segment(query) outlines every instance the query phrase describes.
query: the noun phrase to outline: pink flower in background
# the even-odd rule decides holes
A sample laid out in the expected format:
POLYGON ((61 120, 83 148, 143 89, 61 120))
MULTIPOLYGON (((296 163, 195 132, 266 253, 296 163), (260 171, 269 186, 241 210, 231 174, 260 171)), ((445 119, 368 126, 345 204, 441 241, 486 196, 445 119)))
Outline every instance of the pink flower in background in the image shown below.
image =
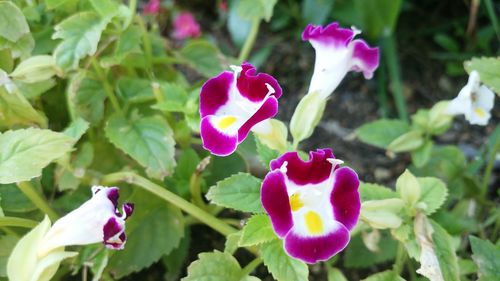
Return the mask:
POLYGON ((150 0, 146 5, 143 10, 143 13, 146 14, 158 14, 160 10, 160 0, 150 0))
POLYGON ((200 27, 198 23, 190 12, 182 12, 176 16, 173 23, 174 27, 174 31, 173 36, 175 39, 182 40, 188 38, 192 38, 199 37, 201 34, 200 27))

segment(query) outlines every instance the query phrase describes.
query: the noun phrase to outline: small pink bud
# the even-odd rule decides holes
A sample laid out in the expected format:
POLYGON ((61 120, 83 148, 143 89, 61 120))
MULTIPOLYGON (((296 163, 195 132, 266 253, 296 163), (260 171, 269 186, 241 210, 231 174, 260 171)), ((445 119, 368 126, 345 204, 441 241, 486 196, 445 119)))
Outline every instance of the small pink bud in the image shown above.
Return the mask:
POLYGON ((173 23, 174 27, 174 31, 173 36, 175 39, 182 40, 188 38, 195 38, 201 35, 200 27, 198 23, 190 12, 182 12, 176 16, 173 23))
POLYGON ((146 14, 151 14, 149 15, 158 14, 160 11, 160 0, 149 0, 149 2, 144 6, 143 13, 146 14))

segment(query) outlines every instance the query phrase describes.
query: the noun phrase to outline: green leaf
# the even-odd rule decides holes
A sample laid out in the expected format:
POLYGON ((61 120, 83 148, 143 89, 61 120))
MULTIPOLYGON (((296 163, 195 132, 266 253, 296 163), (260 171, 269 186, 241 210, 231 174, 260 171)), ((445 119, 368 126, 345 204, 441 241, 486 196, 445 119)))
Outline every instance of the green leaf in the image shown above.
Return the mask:
POLYGON ((206 195, 206 198, 215 204, 225 207, 247 212, 259 213, 264 211, 261 204, 260 197, 261 180, 246 173, 239 173, 237 174, 218 182, 217 185, 211 187, 206 195))
POLYGON ((271 222, 269 218, 266 214, 257 214, 250 218, 245 226, 242 230, 242 234, 239 243, 239 247, 244 247, 256 245, 263 243, 268 242, 277 238, 272 227, 271 222))
POLYGON ((255 137, 254 139, 256 143, 256 148, 258 155, 259 159, 263 164, 266 167, 268 167, 271 161, 278 158, 281 155, 278 151, 271 148, 261 142, 258 137, 255 137))
POLYGON ((368 249, 365 245, 360 235, 353 236, 350 242, 345 251, 344 266, 350 268, 367 268, 380 263, 386 262, 395 258, 397 249, 397 242, 388 235, 386 231, 382 232, 381 238, 379 244, 382 246, 378 252, 373 252, 368 249))
POLYGON ((17 57, 26 58, 30 56, 35 44, 35 42, 31 34, 29 33, 27 34, 26 34, 17 41, 16 42, 12 42, 0 37, 0 50, 9 49, 13 58, 19 58, 17 57))
POLYGON ((73 119, 82 118, 94 125, 103 119, 106 96, 103 85, 100 81, 89 76, 87 72, 81 71, 74 75, 70 80, 67 92, 69 102, 70 112, 73 116, 73 119))
POLYGON ((267 22, 269 22, 273 14, 273 9, 278 0, 240 0, 239 4, 237 9, 239 16, 245 19, 256 20, 264 19, 267 22))
POLYGON ((397 21, 402 2, 401 0, 371 0, 369 1, 359 0, 354 1, 356 10, 361 20, 361 28, 365 31, 368 37, 372 39, 376 39, 384 35, 392 33, 397 21))
POLYGON ((41 113, 35 110, 25 97, 20 93, 17 88, 13 88, 11 92, 0 86, 0 128, 5 127, 10 128, 16 125, 20 125, 27 126, 37 124, 42 127, 46 127, 47 123, 46 117, 41 113))
POLYGON ((130 54, 140 54, 141 52, 140 44, 141 40, 141 31, 139 26, 132 25, 122 33, 118 39, 113 54, 105 57, 102 57, 100 61, 101 67, 108 68, 112 66, 121 64, 126 58, 130 54))
POLYGON ((158 179, 162 179, 172 173, 176 164, 174 156, 175 150, 175 144, 172 131, 166 121, 158 116, 146 117, 129 120, 119 114, 115 114, 109 119, 105 128, 106 137, 117 147, 129 155, 145 168, 148 175, 158 179))
POLYGON ((19 91, 25 98, 30 99, 34 99, 38 97, 42 94, 46 92, 57 84, 55 79, 49 79, 47 80, 46 80, 34 83, 26 83, 19 81, 14 80, 14 82, 19 90, 19 91))
POLYGON ((117 13, 118 9, 118 4, 112 0, 90 0, 90 2, 93 7, 99 15, 103 18, 108 18, 112 17, 117 13))
POLYGON ((393 271, 389 270, 382 272, 370 276, 367 278, 361 280, 363 281, 404 281, 406 280, 399 276, 393 271))
POLYGON ((445 183, 439 179, 430 177, 426 177, 422 178, 416 178, 421 188, 421 193, 418 205, 424 204, 425 205, 420 207, 426 215, 430 215, 437 211, 445 201, 447 197, 448 193, 445 183))
POLYGON ((229 2, 229 11, 227 23, 227 27, 230 34, 232 40, 238 48, 241 48, 243 45, 250 32, 252 23, 251 20, 248 20, 241 17, 238 12, 238 8, 240 0, 234 0, 229 2))
POLYGON ((474 58, 464 63, 465 68, 469 74, 472 70, 476 70, 479 74, 481 82, 482 82, 491 88, 495 92, 500 96, 500 58, 496 57, 484 57, 480 58, 474 58))
POLYGON ((348 281, 346 277, 344 275, 339 269, 335 268, 328 268, 328 276, 327 274, 328 281, 348 281))
POLYGON ((321 25, 325 24, 329 16, 334 3, 334 1, 326 0, 303 0, 302 3, 302 7, 301 11, 303 22, 311 23, 317 25, 321 25))
POLYGON ((452 241, 452 237, 447 233, 445 229, 435 222, 429 219, 433 229, 432 240, 434 244, 434 248, 436 253, 444 280, 449 281, 460 281, 459 274, 458 262, 457 258, 452 241))
POLYGON ((70 1, 73 2, 77 1, 75 0, 46 0, 44 1, 48 8, 49 9, 53 9, 57 7, 65 4, 70 1))
POLYGON ((394 140, 388 145, 387 150, 395 153, 411 151, 418 149, 424 144, 424 140, 422 134, 419 130, 414 130, 406 133, 400 136, 394 140))
POLYGON ((276 240, 262 245, 261 250, 263 261, 274 278, 278 281, 307 281, 309 272, 306 264, 298 260, 292 258, 286 254, 283 248, 282 240, 276 240))
POLYGON ((214 45, 209 42, 205 40, 197 39, 199 40, 191 40, 181 49, 180 54, 182 59, 191 67, 198 72, 206 77, 210 77, 214 76, 218 74, 222 71, 221 63, 219 59, 222 56, 214 45))
POLYGON ((15 184, 8 184, 6 185, 0 184, 0 196, 2 197, 2 201, 0 203, 1 208, 5 211, 19 213, 28 212, 36 210, 37 208, 19 189, 15 184))
POLYGON ((11 42, 16 42, 20 40, 23 36, 30 33, 30 30, 27 22, 22 12, 15 4, 10 1, 0 1, 0 37, 1 37, 11 42))
POLYGON ((121 77, 117 83, 117 91, 119 95, 125 102, 136 103, 140 103, 149 101, 154 100, 154 95, 152 89, 152 82, 147 79, 136 78, 130 77, 121 77))
POLYGON ((187 270, 188 276, 181 279, 183 281, 222 281, 220 280, 229 281, 234 281, 247 280, 242 276, 241 268, 238 262, 230 253, 215 251, 210 253, 202 253, 198 255, 199 259, 190 264, 187 270))
POLYGON ((445 146, 441 147, 433 147, 430 158, 428 162, 423 167, 415 169, 411 169, 418 175, 433 176, 438 177, 448 182, 461 176, 466 166, 466 161, 465 157, 463 153, 458 147, 454 146, 445 146))
POLYGON ((4 184, 30 180, 32 178, 40 176, 43 168, 52 162, 71 150, 74 142, 74 140, 66 135, 48 130, 31 128, 12 131, 8 131, 0 135, 0 183, 4 184))
POLYGON ((2 208, 1 207, 1 202, 2 200, 1 195, 1 191, 0 193, 0 217, 4 217, 5 215, 2 208))
POLYGON ((163 263, 166 267, 167 271, 165 274, 165 280, 179 280, 180 275, 184 270, 187 257, 188 259, 190 248, 191 242, 190 231, 190 227, 185 229, 186 232, 183 239, 181 239, 179 246, 172 251, 166 256, 162 259, 163 263))
POLYGON ((410 129, 409 125, 405 122, 401 120, 385 119, 381 119, 363 125, 356 130, 356 134, 360 141, 377 147, 386 149, 389 145, 393 141, 400 136, 408 132, 410 129))
POLYGON ((74 139, 76 143, 85 133, 89 127, 89 123, 83 119, 79 118, 75 120, 62 132, 66 135, 74 139))
POLYGON ((9 76, 16 80, 27 83, 34 83, 44 81, 49 79, 56 75, 58 71, 53 57, 49 55, 38 55, 27 58, 17 65, 15 69, 9 76))
POLYGON ((8 258, 11 252, 18 241, 18 240, 19 239, 14 236, 8 235, 2 235, 4 236, 0 236, 0 277, 7 277, 7 273, 6 269, 7 263, 8 258))
POLYGON ((224 252, 226 252, 230 254, 233 254, 238 248, 239 241, 243 232, 239 231, 234 233, 229 234, 226 238, 226 241, 224 247, 224 252))
POLYGON ((429 140, 426 140, 422 146, 417 149, 412 151, 411 154, 412 158, 412 162, 415 166, 419 168, 423 166, 429 161, 433 147, 433 141, 429 140))
POLYGON ((75 14, 59 23, 59 24, 55 26, 55 32, 52 37, 54 39, 64 39, 53 52, 58 66, 65 70, 70 69, 74 69, 78 66, 79 60, 88 55, 94 55, 97 50, 97 46, 99 42, 102 32, 105 28, 108 22, 107 20, 100 18, 98 14, 93 12, 80 12, 82 13, 75 14))
POLYGON ((359 190, 360 196, 362 202, 370 200, 377 200, 393 198, 397 198, 398 194, 393 190, 387 187, 381 185, 370 183, 360 182, 359 190))
POLYGON ((473 254, 472 257, 474 261, 478 267, 479 280, 481 281, 484 279, 491 278, 491 280, 496 280, 500 279, 500 246, 492 244, 489 240, 482 240, 478 238, 473 236, 469 236, 470 241, 473 254))
POLYGON ((405 172, 399 177, 396 182, 396 189, 399 194, 404 201, 408 204, 408 207, 413 207, 418 201, 421 195, 421 188, 419 183, 417 179, 409 170, 405 170, 405 172))
POLYGON ((184 236, 184 224, 182 214, 180 210, 166 203, 162 200, 152 194, 140 189, 135 189, 133 195, 126 200, 132 202, 138 207, 134 211, 134 216, 127 220, 127 237, 126 250, 122 251, 117 251, 110 259, 109 264, 109 268, 116 278, 120 278, 132 273, 148 267, 153 263, 157 261, 163 256, 171 252, 178 247, 182 237, 184 236))

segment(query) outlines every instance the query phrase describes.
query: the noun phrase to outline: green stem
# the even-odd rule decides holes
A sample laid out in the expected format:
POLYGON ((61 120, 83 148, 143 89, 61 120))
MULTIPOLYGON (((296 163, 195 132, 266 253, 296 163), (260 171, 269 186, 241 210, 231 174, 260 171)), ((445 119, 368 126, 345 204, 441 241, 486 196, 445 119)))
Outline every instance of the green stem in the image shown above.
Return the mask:
POLYGON ((38 223, 38 222, 33 220, 21 218, 13 217, 0 217, 0 227, 18 227, 31 228, 35 227, 38 223))
POLYGON ((206 205, 201 195, 200 180, 200 175, 196 172, 194 172, 191 177, 190 180, 189 184, 191 196, 191 199, 194 204, 203 209, 205 209, 206 205))
POLYGON ((242 269, 241 274, 241 278, 242 278, 248 275, 254 271, 262 262, 263 261, 262 258, 258 257, 257 257, 249 263, 242 269))
POLYGON ((156 184, 132 172, 119 172, 104 176, 102 180, 104 184, 108 185, 114 183, 122 181, 132 184, 134 184, 156 195, 166 201, 176 206, 188 214, 204 223, 220 233, 226 236, 238 231, 236 229, 228 225, 222 221, 182 198, 159 185, 156 184))
POLYGON ((137 0, 129 0, 129 9, 132 13, 131 18, 133 19, 135 16, 137 8, 137 0))
POLYGON ((396 274, 401 275, 402 270, 407 257, 404 246, 402 243, 398 243, 397 253, 396 256, 396 260, 393 269, 396 274))
POLYGON ((488 186, 493 168, 496 157, 496 155, 500 150, 500 138, 497 138, 497 139, 492 149, 489 154, 490 155, 490 159, 489 159, 484 173, 483 180, 481 187, 481 199, 486 199, 487 192, 488 190, 488 186))
POLYGON ((252 24, 250 32, 240 52, 238 59, 238 61, 242 63, 248 59, 250 52, 254 44, 259 30, 261 19, 259 18, 255 18, 252 22, 252 24))
POLYGON ((383 62, 383 58, 380 62, 379 68, 377 72, 376 71, 377 77, 377 92, 378 100, 380 108, 380 113, 383 118, 387 118, 389 114, 389 109, 387 100, 386 81, 387 80, 386 75, 386 70, 384 60, 383 62))
POLYGON ((122 111, 121 107, 114 93, 113 89, 109 83, 109 82, 103 70, 100 66, 95 59, 92 59, 92 65, 100 81, 102 82, 104 90, 106 94, 110 100, 115 111, 116 112, 121 113, 122 111))
POLYGON ((409 119, 402 87, 400 72, 399 64, 397 54, 395 38, 391 35, 383 37, 382 41, 383 45, 383 56, 386 62, 388 69, 391 85, 392 83, 392 92, 398 113, 400 119, 406 121, 410 120, 409 119))
POLYGON ((144 50, 145 60, 149 70, 153 69, 152 68, 152 46, 148 31, 146 26, 141 16, 136 16, 136 20, 140 27, 142 31, 142 38, 144 50))
POLYGON ((49 216, 52 222, 56 220, 60 217, 59 216, 50 206, 44 197, 36 191, 33 185, 29 182, 20 182, 16 184, 22 192, 29 198, 36 207, 49 216))
POLYGON ((493 4, 491 0, 484 0, 485 5, 492 24, 498 40, 500 40, 500 29, 498 21, 493 4))

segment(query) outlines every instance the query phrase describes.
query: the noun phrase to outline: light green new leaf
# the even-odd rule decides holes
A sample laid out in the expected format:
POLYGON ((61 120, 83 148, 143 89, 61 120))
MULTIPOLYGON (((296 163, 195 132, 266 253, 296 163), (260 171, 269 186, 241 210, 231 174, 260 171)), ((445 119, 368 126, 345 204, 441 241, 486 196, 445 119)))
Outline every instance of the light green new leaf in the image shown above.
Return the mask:
POLYGON ((276 240, 262 245, 261 250, 263 261, 266 266, 273 276, 277 281, 307 281, 309 272, 306 264, 298 260, 292 258, 286 254, 283 248, 282 240, 276 240))
POLYGON ((105 128, 106 137, 117 147, 129 155, 145 168, 148 175, 158 179, 162 179, 172 173, 176 164, 174 156, 175 150, 175 143, 173 137, 173 133, 167 122, 157 116, 140 118, 129 120, 119 114, 115 114, 109 119, 105 128))
POLYGON ((137 188, 133 195, 126 200, 134 203, 137 207, 134 211, 134 216, 127 220, 127 227, 126 231, 127 237, 126 250, 115 252, 109 260, 109 268, 116 278, 120 278, 148 267, 153 263, 157 261, 163 256, 168 254, 178 247, 181 240, 184 235, 184 223, 182 213, 178 208, 171 206, 152 194, 137 188))
POLYGON ((421 188, 421 193, 420 197, 418 201, 419 208, 421 208, 426 215, 430 215, 437 211, 445 201, 447 197, 448 193, 445 183, 441 180, 436 178, 428 177, 422 178, 416 178, 421 188), (422 205, 420 204, 425 203, 422 205))
POLYGON ((500 280, 500 246, 492 244, 489 240, 482 240, 473 236, 469 237, 473 254, 472 257, 474 261, 477 265, 479 269, 480 281, 487 280, 487 278, 491 278, 491 280, 500 280))
POLYGON ((103 118, 105 105, 104 102, 106 99, 106 94, 104 90, 104 87, 100 81, 89 76, 87 72, 81 71, 74 75, 71 79, 67 90, 68 102, 73 119, 80 117, 95 125, 97 123, 103 118))
POLYGON ((122 33, 118 39, 113 54, 109 56, 101 58, 100 62, 101 66, 107 68, 116 65, 120 64, 129 54, 141 52, 140 44, 141 40, 141 31, 139 27, 134 25, 132 25, 122 33))
POLYGON ((226 241, 224 247, 224 252, 226 252, 230 254, 233 254, 238 248, 239 241, 241 237, 242 234, 241 231, 240 231, 233 233, 229 234, 226 238, 226 241))
POLYGON ((406 133, 400 136, 394 140, 388 145, 387 150, 395 153, 411 151, 418 149, 424 144, 424 139, 421 131, 417 130, 413 130, 406 133))
POLYGON ((460 281, 459 274, 458 260, 454 248, 452 241, 452 237, 437 223, 429 219, 430 224, 431 223, 433 231, 432 236, 432 240, 434 244, 434 249, 439 262, 439 263, 444 280, 449 281, 460 281))
POLYGON ((474 70, 476 70, 479 74, 481 82, 482 82, 491 88, 495 92, 500 96, 500 57, 483 57, 481 58, 474 58, 471 60, 465 62, 464 65, 468 73, 474 70))
POLYGON ((9 1, 0 1, 0 37, 4 38, 11 42, 16 42, 20 40, 24 35, 29 33, 30 31, 29 27, 25 18, 22 12, 13 2, 9 1))
POLYGON ((273 9, 278 0, 240 0, 237 9, 238 15, 244 19, 254 20, 258 20, 263 19, 268 22, 269 22, 273 14, 273 9))
POLYGON ((344 275, 339 269, 335 268, 328 268, 328 276, 327 274, 328 281, 348 281, 346 277, 344 275))
POLYGON ((199 254, 199 259, 193 262, 188 268, 188 276, 181 279, 183 281, 201 281, 199 280, 208 281, 237 281, 250 280, 245 277, 247 276, 242 276, 241 268, 238 262, 230 253, 216 251, 208 253, 203 253, 199 254))
POLYGON ((37 55, 24 60, 20 63, 10 75, 14 79, 23 82, 28 83, 32 83, 41 82, 49 79, 56 75, 58 71, 53 57, 48 55, 37 55))
POLYGON ((81 118, 75 119, 77 120, 72 121, 70 125, 63 131, 64 134, 74 139, 76 143, 85 133, 89 127, 89 123, 83 119, 81 118))
POLYGON ((46 127, 47 123, 46 117, 42 113, 35 110, 26 98, 20 93, 16 87, 13 88, 11 92, 7 91, 4 87, 0 86, 0 128, 3 127, 11 128, 15 125, 27 126, 36 124, 41 127, 46 127))
POLYGON ((40 175, 43 168, 52 162, 71 150, 74 143, 74 139, 63 134, 47 130, 32 128, 24 129, 12 131, 8 131, 0 135, 0 184, 6 184, 29 180, 40 175))
POLYGON ((433 146, 433 141, 429 140, 426 140, 422 146, 415 150, 411 151, 412 161, 413 164, 418 168, 423 167, 429 160, 432 152, 433 146))
POLYGON ((413 207, 418 201, 421 195, 421 188, 419 183, 417 179, 409 170, 405 170, 405 172, 397 179, 396 184, 396 189, 399 194, 403 200, 408 204, 408 207, 413 207))
POLYGON ((90 0, 90 2, 93 7, 99 14, 102 18, 110 18, 114 16, 118 11, 118 4, 112 0, 90 0))
POLYGON ((363 281, 404 281, 406 280, 399 276, 394 272, 389 270, 387 271, 381 272, 370 276, 367 278, 361 280, 363 281))
POLYGON ((362 202, 370 200, 377 200, 393 198, 397 198, 398 194, 393 190, 387 187, 381 185, 370 183, 360 182, 359 190, 360 196, 362 202))
POLYGON ((64 70, 76 68, 80 59, 81 59, 88 55, 93 55, 96 51, 102 32, 105 28, 108 22, 108 20, 101 18, 97 13, 91 12, 81 12, 70 17, 55 26, 55 32, 52 37, 54 39, 64 39, 53 52, 56 60, 56 64, 64 70))
POLYGON ((247 212, 260 213, 264 211, 261 204, 260 197, 261 180, 247 173, 239 173, 237 174, 218 182, 216 185, 211 187, 206 195, 206 198, 215 204, 225 207, 247 212))
POLYGON ((257 214, 250 218, 245 226, 242 230, 242 234, 239 243, 239 247, 244 247, 256 245, 267 242, 277 238, 272 227, 271 221, 267 215, 263 214, 257 214))
POLYGON ((363 125, 356 130, 356 135, 360 141, 377 147, 386 149, 390 143, 400 136, 406 133, 410 130, 410 126, 405 122, 401 120, 387 119, 381 119, 363 125))

